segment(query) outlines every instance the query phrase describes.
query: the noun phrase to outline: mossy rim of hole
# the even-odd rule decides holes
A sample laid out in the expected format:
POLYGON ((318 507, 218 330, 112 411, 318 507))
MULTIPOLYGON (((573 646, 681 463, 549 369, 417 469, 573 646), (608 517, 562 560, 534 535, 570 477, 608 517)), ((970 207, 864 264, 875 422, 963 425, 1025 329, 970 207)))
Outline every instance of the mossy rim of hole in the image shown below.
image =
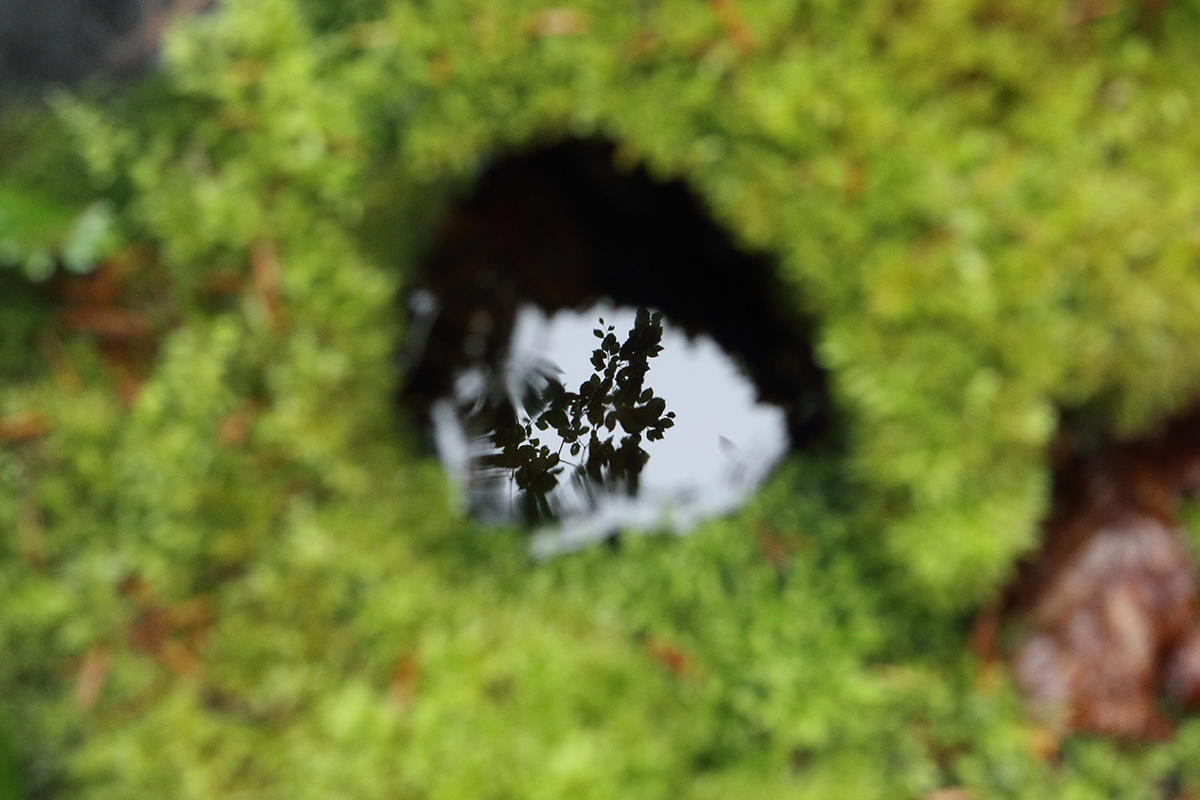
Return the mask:
MULTIPOLYGON (((824 374, 813 353, 810 322, 782 298, 788 297, 769 258, 744 251, 723 231, 683 181, 658 182, 643 167, 623 162, 618 145, 602 140, 569 140, 500 157, 483 174, 473 190, 446 212, 425 261, 424 279, 406 297, 411 315, 410 335, 399 358, 406 378, 401 400, 423 421, 451 418, 435 406, 462 393, 461 382, 484 372, 497 387, 509 380, 499 377, 512 357, 519 322, 540 315, 548 327, 560 316, 581 315, 579 329, 596 327, 606 308, 653 309, 662 313, 666 325, 693 343, 709 341, 737 366, 731 369, 752 385, 750 400, 779 408, 783 419, 783 451, 827 445, 831 409, 824 374)), ((547 505, 531 502, 518 517, 530 524, 555 515, 547 505)), ((511 397, 488 412, 511 425, 521 418, 511 397)), ((713 442, 737 438, 715 432, 713 442)), ((437 424, 428 422, 431 441, 437 424)), ((526 453, 536 458, 541 444, 526 453)), ((615 334, 621 340, 629 325, 615 334)))

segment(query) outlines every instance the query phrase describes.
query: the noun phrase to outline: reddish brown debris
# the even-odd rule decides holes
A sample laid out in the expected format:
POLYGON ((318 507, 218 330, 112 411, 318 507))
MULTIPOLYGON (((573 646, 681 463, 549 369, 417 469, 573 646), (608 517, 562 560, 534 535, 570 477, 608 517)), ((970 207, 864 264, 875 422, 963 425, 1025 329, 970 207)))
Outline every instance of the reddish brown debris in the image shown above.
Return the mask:
POLYGON ((630 39, 627 46, 629 58, 635 60, 646 58, 657 52, 661 46, 661 42, 654 32, 647 30, 641 30, 630 39))
POLYGON ((1191 562, 1176 530, 1151 516, 1130 516, 1099 529, 1060 572, 1047 584, 1031 610, 1032 629, 1013 655, 1017 682, 1033 704, 1043 710, 1064 714, 1067 728, 1132 737, 1157 737, 1170 729, 1156 709, 1156 696, 1163 663, 1184 639, 1195 620, 1196 591, 1191 562))
POLYGON ((202 292, 210 298, 233 295, 241 290, 243 283, 243 275, 231 269, 221 269, 210 275, 204 282, 202 286, 202 292))
MULTIPOLYGON (((1178 419, 1153 438, 1116 445, 1091 458, 1075 458, 1057 472, 1055 512, 1045 527, 1045 543, 1036 557, 1026 562, 1001 607, 1016 624, 1018 634, 1011 660, 1016 681, 1035 713, 1060 733, 1088 732, 1138 740, 1169 735, 1173 726, 1158 708, 1163 690, 1183 708, 1200 707, 1200 632, 1197 628, 1197 592, 1194 567, 1176 518, 1178 497, 1197 486, 1200 473, 1200 412, 1199 408, 1178 419)), ((985 612, 977 623, 976 653, 985 653, 995 633, 997 614, 985 612)))
POLYGON ((402 655, 397 659, 388 691, 388 703, 397 710, 404 710, 410 708, 415 698, 421 672, 420 661, 416 652, 409 652, 402 655))
POLYGON ((247 441, 255 420, 263 410, 264 404, 258 401, 251 401, 222 418, 217 424, 217 438, 223 444, 229 447, 241 447, 247 441))
POLYGON ((652 637, 645 645, 647 652, 670 672, 675 675, 679 676, 689 672, 691 668, 691 661, 683 651, 673 644, 664 640, 652 637))
POLYGON ((1200 708, 1200 629, 1193 628, 1181 644, 1172 654, 1166 664, 1165 679, 1165 687, 1168 695, 1184 706, 1190 708, 1200 708))
POLYGON ((203 647, 213 620, 212 607, 206 598, 196 597, 174 604, 168 605, 159 600, 155 591, 140 576, 132 575, 123 580, 120 587, 121 592, 137 606, 139 614, 126 627, 126 643, 135 651, 149 654, 175 674, 184 677, 200 677, 203 666, 199 654, 203 647))
POLYGON ((1076 2, 1068 3, 1066 7, 1066 14, 1068 22, 1075 26, 1083 26, 1101 19, 1111 16, 1119 10, 1119 4, 1113 0, 1077 0, 1076 2))
POLYGON ((90 334, 99 338, 121 340, 131 339, 135 340, 147 338, 150 333, 150 326, 145 316, 135 311, 109 306, 77 306, 61 309, 59 316, 65 328, 71 331, 90 334))
POLYGON ((49 426, 44 416, 36 411, 31 411, 8 416, 0 417, 0 442, 7 443, 19 442, 37 438, 48 432, 49 426))
MULTIPOLYGON (((112 374, 117 394, 128 405, 132 404, 150 367, 162 327, 161 320, 156 324, 150 312, 162 304, 161 287, 151 286, 156 281, 160 283, 162 276, 154 273, 154 253, 143 248, 130 247, 101 264, 90 275, 59 278, 54 286, 63 303, 57 316, 64 330, 92 337, 112 374), (140 273, 139 280, 132 279, 140 273)), ((58 352, 53 360, 69 362, 58 352)))
POLYGON ((734 0, 710 0, 711 6, 721 25, 724 30, 725 34, 743 56, 750 56, 756 51, 758 46, 756 36, 748 24, 734 0))

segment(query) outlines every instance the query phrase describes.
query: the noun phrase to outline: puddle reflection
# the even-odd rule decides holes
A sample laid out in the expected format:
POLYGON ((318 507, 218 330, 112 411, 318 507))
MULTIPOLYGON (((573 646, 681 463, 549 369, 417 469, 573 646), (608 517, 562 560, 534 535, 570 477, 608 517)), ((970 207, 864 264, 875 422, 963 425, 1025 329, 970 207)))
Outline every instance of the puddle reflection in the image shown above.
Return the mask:
POLYGON ((581 312, 563 311, 548 317, 533 304, 520 307, 511 339, 496 368, 481 359, 456 374, 453 396, 433 403, 431 415, 438 452, 473 515, 490 523, 521 522, 539 527, 533 550, 544 555, 607 537, 624 528, 685 530, 701 519, 735 509, 789 449, 787 420, 783 409, 756 401, 756 390, 730 357, 707 336, 688 337, 652 309, 619 307, 603 303, 581 312))

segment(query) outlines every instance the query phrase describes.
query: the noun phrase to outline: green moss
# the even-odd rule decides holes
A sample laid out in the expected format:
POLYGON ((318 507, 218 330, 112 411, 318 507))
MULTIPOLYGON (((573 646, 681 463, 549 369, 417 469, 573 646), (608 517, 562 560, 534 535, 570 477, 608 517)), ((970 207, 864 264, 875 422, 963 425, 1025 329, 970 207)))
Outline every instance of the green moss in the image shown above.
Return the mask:
POLYGON ((89 272, 99 259, 111 254, 120 242, 109 197, 97 196, 81 155, 62 121, 37 109, 25 106, 9 105, 0 121, 0 271, 8 272, 13 266, 35 282, 47 279, 59 265, 74 273, 89 272))
MULTIPOLYGON (((54 316, 23 284, 1 295, 0 415, 41 412, 50 430, 35 440, 0 444, 0 695, 11 708, 24 775, 37 796, 537 798, 919 797, 942 786, 967 785, 980 797, 1146 797, 1158 780, 1199 781, 1191 722, 1173 743, 1137 750, 1081 740, 1049 764, 1005 680, 980 674, 962 650, 967 618, 1033 542, 1048 490, 1043 457, 1060 409, 1086 406, 1115 431, 1140 431, 1194 392, 1200 355, 1200 286, 1196 265, 1200 19, 1188 3, 1169 3, 1156 21, 1129 2, 1090 22, 1076 6, 1019 2, 742 2, 750 37, 731 33, 709 4, 577 2, 564 12, 533 2, 319 2, 227 0, 221 12, 180 25, 170 37, 163 78, 123 97, 57 100, 47 126, 68 131, 22 164, 79 162, 76 202, 109 201, 118 231, 154 246, 174 321, 132 406, 114 395, 111 359, 76 334, 50 355, 32 351, 54 316), (448 509, 443 476, 420 452, 395 410, 392 359, 404 324, 393 297, 412 280, 439 211, 500 152, 568 136, 607 136, 660 177, 684 177, 741 244, 770 251, 798 303, 818 319, 818 357, 831 372, 845 450, 794 461, 743 511, 682 539, 628 537, 621 552, 587 552, 534 567, 519 533, 480 531, 448 509), (208 615, 154 629, 151 620, 200 604, 208 615), (232 273, 242 281, 221 303, 211 300, 213 279, 232 273), (249 274, 278 266, 278 304, 249 274), (776 565, 759 548, 765 535, 784 543, 789 556, 776 565), (154 590, 140 599, 119 588, 134 573, 154 590), (245 434, 223 432, 240 413, 245 434)), ((25 168, 5 159, 3 186, 28 186, 25 168)))

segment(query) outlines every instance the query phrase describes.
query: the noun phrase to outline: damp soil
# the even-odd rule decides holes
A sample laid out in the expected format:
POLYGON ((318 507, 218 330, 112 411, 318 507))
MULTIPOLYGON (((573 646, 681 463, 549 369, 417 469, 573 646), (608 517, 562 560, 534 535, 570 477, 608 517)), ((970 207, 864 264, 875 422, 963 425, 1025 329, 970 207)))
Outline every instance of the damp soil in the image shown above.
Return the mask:
POLYGON ((574 140, 498 159, 444 219, 425 264, 425 281, 406 298, 411 316, 410 338, 401 357, 405 380, 401 401, 425 420, 432 444, 447 433, 435 420, 456 418, 474 462, 465 481, 468 506, 480 506, 481 461, 511 473, 542 457, 525 475, 525 501, 510 505, 509 516, 531 524, 581 514, 578 503, 539 503, 531 484, 550 485, 543 473, 557 469, 558 481, 597 485, 583 492, 594 512, 596 494, 635 498, 641 486, 639 461, 665 460, 671 442, 706 438, 728 450, 744 434, 733 421, 744 413, 757 420, 761 431, 774 429, 775 447, 760 448, 754 471, 788 451, 821 446, 830 437, 831 417, 826 376, 814 359, 810 324, 789 302, 795 291, 781 284, 771 258, 741 249, 715 222, 683 181, 658 182, 641 166, 620 167, 616 146, 609 142, 574 140), (685 430, 686 420, 670 410, 697 396, 734 396, 743 397, 719 416, 727 430, 685 430), (659 375, 684 374, 668 393, 659 375), (638 331, 639 311, 658 326, 638 331), (741 381, 746 390, 720 388, 741 381))

